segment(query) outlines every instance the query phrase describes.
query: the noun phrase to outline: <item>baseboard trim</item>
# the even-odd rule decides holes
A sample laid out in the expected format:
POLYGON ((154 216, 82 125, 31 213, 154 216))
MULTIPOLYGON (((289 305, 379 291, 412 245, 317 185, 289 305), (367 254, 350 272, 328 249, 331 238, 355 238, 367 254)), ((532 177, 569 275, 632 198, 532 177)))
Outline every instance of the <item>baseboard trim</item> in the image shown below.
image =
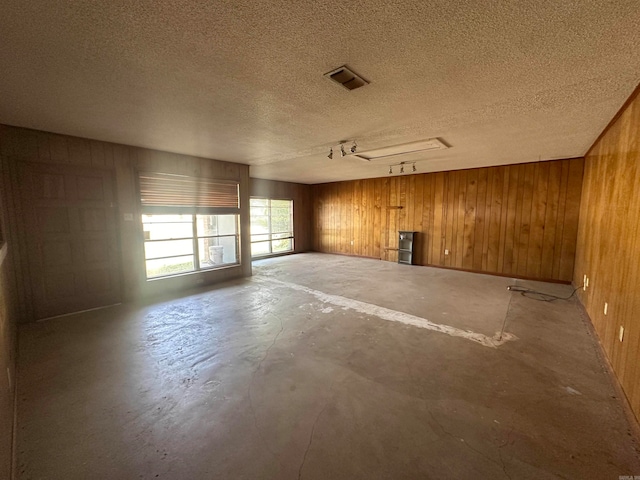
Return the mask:
MULTIPOLYGON (((500 277, 517 279, 551 283, 569 285, 573 283, 569 280, 565 280, 541 278, 530 277, 504 273, 483 271, 479 270, 467 269, 455 267, 429 264, 414 264, 411 266, 416 266, 436 268, 466 272, 479 274, 496 276, 500 277)), ((358 258, 365 258, 386 261, 378 257, 375 257, 337 252, 313 251, 314 253, 318 253, 347 256, 358 258)))
POLYGON ((594 348, 602 366, 603 370, 607 372, 612 386, 617 396, 621 401, 622 408, 626 417, 635 440, 640 444, 640 419, 633 410, 630 402, 616 374, 603 346, 599 336, 584 305, 578 296, 578 307, 584 324, 587 329, 594 340, 594 348))

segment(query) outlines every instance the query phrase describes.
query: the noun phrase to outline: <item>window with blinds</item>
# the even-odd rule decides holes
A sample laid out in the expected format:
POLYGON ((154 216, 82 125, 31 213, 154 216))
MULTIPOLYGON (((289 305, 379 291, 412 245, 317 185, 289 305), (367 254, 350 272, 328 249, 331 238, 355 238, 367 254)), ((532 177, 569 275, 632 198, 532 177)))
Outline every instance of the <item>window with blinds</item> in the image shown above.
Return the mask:
POLYGON ((218 180, 160 173, 151 173, 139 172, 140 199, 142 207, 164 207, 181 208, 185 207, 198 208, 239 209, 239 185, 237 181, 218 180))
POLYGON ((139 172, 140 199, 144 240, 146 277, 150 279, 194 272, 239 264, 239 185, 237 181, 218 180, 160 173, 139 172))

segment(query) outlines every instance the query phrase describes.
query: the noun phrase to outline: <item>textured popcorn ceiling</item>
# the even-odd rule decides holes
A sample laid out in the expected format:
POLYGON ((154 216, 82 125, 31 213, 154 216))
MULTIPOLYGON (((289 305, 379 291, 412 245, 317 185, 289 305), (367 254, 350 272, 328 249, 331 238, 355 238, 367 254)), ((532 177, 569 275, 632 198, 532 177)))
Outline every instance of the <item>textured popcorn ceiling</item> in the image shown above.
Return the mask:
POLYGON ((249 164, 252 176, 308 183, 385 176, 389 167, 352 158, 326 158, 329 148, 343 139, 356 139, 362 150, 435 137, 442 137, 452 148, 446 151, 427 152, 414 159, 422 172, 582 156, 640 80, 640 8, 637 0, 597 1, 381 1, 287 0, 172 1, 0 0, 0 123, 26 127, 249 164), (372 83, 350 92, 324 78, 323 74, 345 63, 372 83))

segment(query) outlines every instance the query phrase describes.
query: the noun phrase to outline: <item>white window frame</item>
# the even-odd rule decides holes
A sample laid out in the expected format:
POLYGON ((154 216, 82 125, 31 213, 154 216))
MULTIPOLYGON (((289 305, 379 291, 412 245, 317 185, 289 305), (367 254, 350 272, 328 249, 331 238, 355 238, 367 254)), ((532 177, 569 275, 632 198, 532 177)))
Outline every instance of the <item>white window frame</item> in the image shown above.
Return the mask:
POLYGON ((268 209, 268 233, 255 233, 251 232, 251 246, 260 243, 267 243, 268 247, 268 252, 254 255, 252 251, 252 259, 257 259, 272 256, 291 254, 295 249, 294 238, 295 234, 294 229, 294 203, 293 199, 285 198, 251 197, 250 201, 250 210, 252 206, 251 201, 256 200, 268 201, 267 211, 268 209), (273 232, 272 225, 272 216, 271 212, 272 208, 272 201, 285 201, 290 202, 290 230, 282 232, 273 232), (291 247, 289 250, 274 252, 272 246, 274 241, 287 239, 291 241, 291 247), (266 236, 269 238, 254 241, 254 236, 266 236), (280 235, 290 233, 290 235, 286 237, 280 237, 274 238, 274 235, 280 235))
MULTIPOLYGON (((197 273, 203 271, 212 270, 240 265, 240 234, 239 215, 234 213, 202 213, 194 211, 190 213, 183 210, 180 214, 170 210, 164 212, 154 209, 153 213, 142 213, 142 224, 149 223, 144 220, 144 215, 180 215, 191 217, 191 235, 186 237, 182 237, 163 239, 150 239, 144 238, 144 246, 150 243, 169 241, 191 240, 192 244, 192 253, 147 258, 146 249, 144 249, 145 271, 146 280, 153 280, 173 276, 197 273), (209 238, 213 238, 235 237, 235 245, 236 261, 226 263, 206 265, 201 265, 200 259, 199 240, 209 238), (235 234, 211 235, 204 234, 198 235, 197 215, 231 215, 235 216, 235 234), (148 276, 148 272, 146 267, 147 261, 183 257, 187 257, 192 256, 194 268, 189 270, 161 275, 148 276)), ((180 222, 168 222, 171 223, 182 223, 180 222)))

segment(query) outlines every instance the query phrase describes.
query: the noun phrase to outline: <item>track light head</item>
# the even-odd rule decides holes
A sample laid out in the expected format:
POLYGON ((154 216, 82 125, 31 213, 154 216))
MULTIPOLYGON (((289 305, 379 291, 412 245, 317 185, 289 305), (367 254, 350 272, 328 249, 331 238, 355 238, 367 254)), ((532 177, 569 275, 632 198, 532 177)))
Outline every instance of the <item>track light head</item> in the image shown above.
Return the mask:
POLYGON ((417 170, 416 166, 417 165, 413 164, 412 169, 413 172, 416 172, 417 170))
POLYGON ((333 158, 333 150, 331 147, 330 152, 328 155, 328 158, 331 159, 333 158))
POLYGON ((340 148, 341 152, 341 156, 344 157, 346 154, 344 147, 344 144, 341 144, 340 148))
POLYGON ((389 166, 389 170, 388 173, 391 174, 393 173, 392 166, 389 166))
POLYGON ((404 165, 401 165, 400 170, 401 175, 403 172, 404 174, 404 165))
POLYGON ((355 153, 356 152, 357 146, 356 142, 354 140, 353 145, 350 149, 351 153, 355 153))

